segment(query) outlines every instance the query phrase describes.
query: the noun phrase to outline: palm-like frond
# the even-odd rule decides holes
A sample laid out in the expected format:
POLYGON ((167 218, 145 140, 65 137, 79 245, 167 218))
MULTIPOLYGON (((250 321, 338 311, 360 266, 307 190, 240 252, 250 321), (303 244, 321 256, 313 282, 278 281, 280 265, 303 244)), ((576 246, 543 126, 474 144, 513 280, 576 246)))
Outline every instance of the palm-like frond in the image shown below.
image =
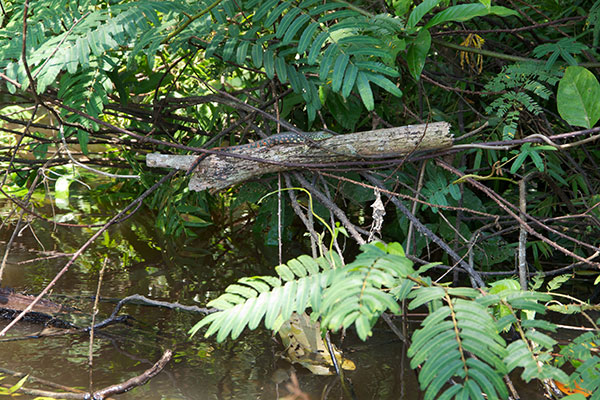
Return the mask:
POLYGON ((204 326, 210 325, 205 337, 217 333, 217 340, 222 341, 230 335, 235 338, 246 328, 255 329, 264 317, 265 328, 278 330, 282 323, 290 318, 293 312, 301 313, 310 307, 312 319, 321 318, 323 329, 336 330, 356 325, 359 336, 364 339, 371 333, 371 328, 381 314, 388 309, 395 312, 399 309, 396 299, 384 289, 390 289, 400 285, 406 276, 413 272, 412 263, 394 246, 386 247, 382 245, 370 244, 362 247, 362 253, 353 263, 343 266, 337 256, 330 255, 316 259, 306 256, 302 256, 276 268, 279 277, 267 276, 244 278, 226 289, 226 293, 208 304, 222 311, 211 314, 198 323, 190 332, 194 333, 204 326))
MULTIPOLYGON (((389 16, 367 16, 341 3, 322 3, 314 0, 298 1, 278 1, 268 0, 247 2, 242 5, 245 13, 249 13, 253 29, 246 31, 225 26, 218 28, 207 48, 207 55, 219 53, 224 60, 233 60, 239 64, 245 64, 249 56, 255 68, 264 67, 267 77, 272 78, 276 75, 282 83, 289 83, 293 90, 305 99, 309 116, 314 117, 315 113, 321 106, 317 87, 327 85, 334 91, 346 98, 353 89, 360 94, 367 108, 372 109, 371 82, 400 97, 403 93, 388 77, 399 77, 394 60, 402 45, 396 37, 404 27, 400 21, 389 16)), ((231 2, 225 1, 213 12, 217 20, 234 17, 231 2)))
POLYGON ((425 392, 425 399, 449 399, 453 398, 476 399, 482 398, 480 393, 484 393, 491 399, 506 398, 508 394, 501 377, 507 372, 502 359, 506 356, 506 344, 496 331, 494 322, 487 307, 472 299, 478 295, 475 290, 463 291, 460 296, 469 296, 469 300, 458 298, 451 298, 452 289, 448 290, 438 287, 419 288, 410 295, 416 298, 410 303, 409 308, 414 308, 431 301, 446 299, 449 305, 439 307, 425 319, 413 336, 413 342, 408 352, 412 368, 422 365, 419 379, 421 387, 425 392), (452 377, 460 381, 441 394, 438 394, 452 377))

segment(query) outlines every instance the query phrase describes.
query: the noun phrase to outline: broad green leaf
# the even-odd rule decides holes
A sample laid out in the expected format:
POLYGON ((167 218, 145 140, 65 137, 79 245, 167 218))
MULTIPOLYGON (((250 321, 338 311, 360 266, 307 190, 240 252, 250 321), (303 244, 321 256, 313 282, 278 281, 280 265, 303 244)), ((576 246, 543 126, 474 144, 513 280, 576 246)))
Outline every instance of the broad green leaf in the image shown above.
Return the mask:
POLYGON ((559 83, 557 98, 557 104, 559 113, 570 125, 584 127, 588 129, 592 128, 600 118, 600 85, 595 75, 585 68, 577 66, 571 66, 566 69, 564 76, 559 83))
POLYGON ((298 72, 294 66, 288 64, 287 69, 287 73, 289 80, 290 84, 295 92, 298 93, 302 93, 302 88, 301 81, 300 77, 302 74, 298 72))
POLYGON ((296 312, 300 313, 304 312, 305 308, 308 306, 309 302, 310 289, 316 281, 310 277, 308 278, 299 279, 296 294, 296 312))
POLYGON ((277 287, 281 286, 281 282, 278 278, 271 276, 262 276, 259 278, 263 280, 266 282, 270 285, 274 287, 277 287))
POLYGON ((319 265, 316 260, 309 256, 305 255, 302 255, 296 259, 302 263, 307 272, 311 275, 317 274, 319 271, 319 265))
POLYGON ((423 326, 425 327, 429 325, 436 325, 442 321, 447 317, 451 315, 451 311, 449 307, 448 306, 444 306, 439 308, 434 312, 430 314, 423 320, 422 325, 423 326))
POLYGON ((506 398, 508 394, 505 385, 498 374, 482 362, 479 362, 481 366, 478 365, 479 368, 473 366, 471 361, 479 361, 472 358, 467 359, 467 365, 469 365, 469 374, 479 385, 488 396, 488 398, 497 399, 496 393, 500 393, 502 398, 506 398))
POLYGON ((368 111, 372 111, 374 108, 374 102, 373 95, 366 73, 361 71, 358 74, 356 82, 356 86, 362 101, 368 111))
POLYGON ((278 0, 268 0, 259 6, 253 17, 253 21, 258 21, 264 18, 266 15, 271 9, 273 7, 280 1, 278 0))
POLYGON ((406 25, 408 29, 414 28, 419 21, 421 20, 424 15, 430 11, 439 4, 441 0, 425 0, 415 7, 410 14, 406 25))
POLYGON ((347 67, 345 75, 341 93, 344 98, 347 98, 355 84, 358 73, 358 68, 354 64, 350 63, 347 67))
MULTIPOLYGON (((313 22, 304 30, 299 40, 297 50, 298 54, 304 53, 308 47, 311 41, 313 34, 315 33, 319 26, 318 22, 313 22)), ((327 34, 324 32, 321 33, 325 33, 324 37, 327 38, 327 34)))
POLYGON ((533 361, 532 355, 529 349, 523 340, 520 339, 512 343, 507 347, 508 355, 504 358, 504 362, 506 365, 509 372, 518 366, 522 366, 528 363, 533 361))
POLYGON ((248 325, 249 329, 253 330, 257 327, 266 312, 266 305, 270 299, 270 293, 261 293, 256 300, 254 309, 248 321, 248 325))
POLYGON ((544 164, 542 159, 540 155, 539 154, 538 148, 536 146, 529 154, 529 155, 535 166, 538 171, 543 172, 544 172, 544 164))
POLYGON ((347 302, 343 303, 339 303, 323 318, 322 323, 323 327, 335 331, 339 330, 344 324, 350 324, 354 323, 356 319, 363 315, 360 311, 360 307, 358 303, 354 302, 347 302))
POLYGON ((239 41, 238 37, 233 37, 228 40, 223 48, 223 59, 227 61, 231 60, 233 53, 234 50, 239 41))
MULTIPOLYGON (((478 298, 481 294, 479 291, 471 288, 465 288, 458 287, 456 288, 448 288, 448 294, 455 296, 463 296, 473 298, 478 298)), ((473 303, 466 301, 460 303, 468 308, 473 303)), ((474 305, 480 313, 483 309, 474 305)))
POLYGON ((419 380, 422 386, 427 386, 436 376, 441 366, 447 365, 450 361, 455 360, 460 360, 460 353, 456 344, 455 343, 454 349, 450 351, 441 351, 434 353, 437 357, 431 359, 427 361, 419 373, 419 380))
POLYGON ((240 311, 236 315, 236 323, 233 327, 231 333, 231 338, 235 340, 241 333, 248 324, 249 321, 252 316, 257 300, 257 298, 251 298, 245 303, 243 305, 240 311))
POLYGON ((490 9, 491 5, 491 0, 479 0, 481 4, 482 4, 488 9, 490 9))
POLYGON ((285 83, 287 81, 288 77, 287 70, 287 66, 285 61, 283 57, 282 57, 277 56, 275 60, 275 69, 278 78, 281 83, 285 83))
POLYGON ((491 6, 490 9, 490 14, 496 15, 501 17, 512 16, 517 16, 520 14, 515 10, 511 9, 501 6, 491 6))
POLYGON ((249 298, 256 297, 258 294, 255 290, 247 286, 243 286, 238 284, 232 284, 226 288, 226 292, 229 293, 237 294, 246 298, 249 298))
POLYGON ((88 155, 88 146, 87 148, 89 141, 89 133, 83 130, 79 129, 77 131, 77 138, 81 148, 82 152, 86 155, 88 155))
POLYGON ((463 366, 462 361, 459 359, 451 362, 443 366, 440 366, 440 371, 435 380, 430 384, 425 393, 424 400, 433 400, 437 398, 438 393, 443 386, 447 384, 448 379, 455 375, 463 366))
POLYGON ((441 299, 445 294, 444 288, 439 287, 423 287, 413 292, 415 298, 408 306, 409 309, 414 309, 433 300, 441 299))
POLYGON ((326 290, 323 296, 322 310, 327 310, 328 308, 333 307, 336 302, 342 302, 349 299, 352 296, 359 294, 362 288, 363 281, 358 277, 347 277, 344 280, 326 290))
POLYGON ((392 296, 387 293, 376 288, 372 288, 369 290, 365 290, 361 296, 359 301, 366 303, 370 303, 370 308, 378 313, 382 313, 388 309, 394 314, 399 312, 400 306, 395 301, 392 296))
POLYGON ((484 16, 490 14, 495 14, 501 16, 519 15, 516 11, 504 7, 498 6, 487 7, 483 4, 479 3, 480 4, 462 4, 450 7, 436 14, 425 26, 426 29, 443 23, 452 21, 457 22, 463 22, 478 16, 484 16))
MULTIPOLYGON (((310 16, 303 14, 294 20, 294 21, 286 32, 283 38, 282 42, 284 45, 290 43, 293 39, 298 31, 304 24, 310 20, 310 16)), ((299 49, 297 53, 301 53, 299 49)))
POLYGON ((257 292, 261 293, 270 290, 270 286, 260 279, 251 277, 243 277, 245 278, 241 278, 238 282, 249 286, 256 290, 257 292))
POLYGON ((292 5, 288 2, 283 2, 277 6, 269 15, 266 20, 265 19, 264 25, 268 27, 273 25, 278 18, 282 15, 284 10, 290 7, 292 5))
POLYGON ((397 70, 386 65, 382 63, 371 61, 357 61, 353 63, 361 70, 366 70, 377 73, 383 74, 394 77, 398 77, 400 75, 397 70))
MULTIPOLYGON (((283 17, 280 22, 277 28, 276 33, 276 37, 281 39, 285 35, 289 32, 288 28, 296 18, 300 14, 302 10, 299 8, 291 8, 283 17)), ((304 15, 307 19, 310 18, 308 15, 304 15)), ((296 27, 296 31, 298 30, 300 26, 296 27)), ((294 31, 292 34, 292 38, 295 33, 294 31)), ((291 38, 288 40, 291 41, 291 38)))
MULTIPOLYGON (((343 3, 325 2, 321 4, 314 8, 309 11, 309 15, 313 16, 317 16, 339 8, 344 7, 343 3)), ((333 14, 335 13, 331 13, 329 14, 333 14)))
POLYGON ((348 313, 344 318, 341 324, 341 326, 345 329, 349 328, 356 320, 361 314, 357 309, 356 311, 348 313))
POLYGON ((273 50, 266 50, 264 54, 264 60, 263 58, 264 64, 265 72, 267 76, 269 79, 273 79, 275 75, 274 60, 274 55, 272 51, 273 50))
MULTIPOLYGON (((465 382, 465 390, 467 393, 465 397, 463 398, 466 400, 485 400, 485 398, 482 393, 482 390, 477 383, 477 382, 472 379, 471 379, 465 382)), ((458 395, 456 399, 459 399, 458 395)))
POLYGON ((498 367, 503 365, 502 359, 490 351, 490 350, 485 344, 485 338, 480 336, 479 340, 473 340, 469 338, 465 338, 462 342, 462 348, 489 364, 498 367))
POLYGON ((279 315, 281 310, 281 300, 283 291, 283 287, 277 287, 272 290, 272 296, 271 300, 267 305, 267 309, 265 317, 265 325, 268 329, 272 329, 274 323, 276 319, 279 315))
MULTIPOLYGON (((382 59, 387 57, 389 54, 387 50, 370 47, 357 47, 348 49, 347 54, 352 55, 356 59, 364 58, 363 56, 374 58, 378 58, 382 59)), ((346 40, 341 42, 352 42, 351 37, 346 40)))
POLYGON ((492 283, 489 292, 490 294, 494 294, 505 295, 509 292, 520 291, 520 285, 518 281, 514 279, 504 279, 492 283))
POLYGON ((322 56, 319 68, 319 75, 320 79, 324 82, 328 79, 330 70, 334 60, 334 57, 337 53, 337 44, 331 44, 325 51, 322 56))
POLYGON ((431 36, 428 30, 424 28, 419 33, 413 43, 409 47, 407 54, 407 61, 409 70, 414 79, 418 81, 420 79, 420 75, 423 69, 431 44, 431 36))
POLYGON ((527 157, 530 151, 529 148, 531 144, 532 143, 524 143, 526 144, 522 145, 521 150, 517 157, 513 162, 510 170, 511 174, 515 174, 523 164, 527 157))
POLYGON ((368 79, 379 86, 384 89, 388 92, 398 97, 402 97, 403 93, 395 84, 385 77, 381 75, 368 73, 368 79))
POLYGON ((295 296, 297 289, 298 285, 296 281, 290 281, 285 284, 283 292, 281 297, 279 301, 282 306, 281 311, 281 316, 284 320, 288 320, 295 309, 295 296))
POLYGON ((549 349, 550 349, 557 343, 556 340, 541 332, 536 330, 531 329, 526 332, 526 337, 538 344, 539 344, 549 349))
POLYGON ((438 13, 426 23, 425 27, 427 28, 450 21, 462 22, 470 19, 474 17, 487 15, 489 11, 487 7, 480 3, 476 4, 462 4, 449 7, 438 13))
POLYGON ((443 332, 452 330, 454 327, 453 321, 445 320, 434 326, 430 326, 417 330, 413 336, 413 344, 410 348, 408 354, 418 352, 421 346, 426 346, 428 342, 439 335, 443 332))
POLYGON ((407 354, 411 359, 410 366, 414 369, 424 362, 431 354, 439 349, 445 349, 457 345, 455 332, 452 330, 446 330, 437 335, 432 339, 425 343, 421 343, 421 348, 414 350, 416 348, 414 342, 407 354))
POLYGON ((233 293, 224 293, 216 299, 210 301, 207 305, 211 307, 217 308, 222 310, 229 309, 240 303, 244 302, 245 298, 233 293))
POLYGON ((242 41, 238 47, 236 53, 236 62, 240 65, 244 65, 247 54, 248 48, 250 44, 250 42, 246 41, 242 41))
MULTIPOLYGON (((334 20, 342 20, 347 18, 356 17, 356 12, 353 10, 338 10, 332 13, 327 13, 318 18, 318 22, 323 23, 334 20)), ((310 12, 312 13, 311 14, 315 11, 314 10, 310 12)))
POLYGON ((372 334, 370 321, 366 317, 361 315, 355 322, 357 333, 360 339, 364 341, 372 334))
MULTIPOLYGON (((216 339, 219 343, 223 342, 237 325, 240 316, 239 312, 226 312, 229 318, 225 318, 222 324, 218 324, 217 327, 218 331, 216 339)), ((243 307, 243 305, 238 305, 233 309, 229 311, 237 310, 241 310, 243 307)), ((210 331, 212 335, 211 330, 215 325, 215 324, 207 331, 207 335, 210 331)))
MULTIPOLYGON (((216 312, 208 315, 200 321, 193 326, 188 332, 189 336, 194 336, 201 328, 207 325, 212 323, 220 318, 222 313, 218 312, 216 312)), ((205 337, 209 337, 207 336, 205 335, 205 337)))
MULTIPOLYGON (((349 56, 345 54, 340 54, 336 59, 333 70, 332 79, 331 83, 333 91, 338 92, 340 89, 343 82, 344 75, 349 61, 349 56)), ((323 75, 320 76, 323 78, 323 75)))
POLYGON ((323 45, 329 36, 329 32, 321 32, 315 39, 312 44, 309 52, 307 61, 310 66, 316 63, 317 58, 321 53, 321 49, 323 45))
POLYGON ((291 270, 296 276, 301 278, 307 276, 307 272, 304 267, 304 266, 301 262, 296 259, 291 259, 287 264, 288 266, 291 270))
POLYGON ((516 299, 510 300, 508 300, 512 307, 517 308, 523 310, 529 310, 537 312, 541 314, 545 314, 546 310, 545 305, 537 303, 537 302, 524 299, 516 299))
POLYGON ((278 265, 275 269, 278 275, 286 282, 295 279, 294 273, 292 271, 286 264, 278 265))
POLYGON ((443 393, 443 394, 439 396, 437 400, 449 400, 454 399, 456 394, 462 390, 463 388, 460 384, 456 384, 451 386, 443 393))

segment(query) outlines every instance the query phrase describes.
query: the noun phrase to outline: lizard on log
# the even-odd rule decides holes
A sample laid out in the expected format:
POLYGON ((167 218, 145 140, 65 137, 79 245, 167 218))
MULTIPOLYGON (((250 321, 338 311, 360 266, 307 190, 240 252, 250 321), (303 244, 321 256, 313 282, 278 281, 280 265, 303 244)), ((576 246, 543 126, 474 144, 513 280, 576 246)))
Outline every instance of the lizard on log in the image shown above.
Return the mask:
POLYGON ((317 168, 328 164, 332 166, 343 161, 378 160, 406 155, 416 151, 437 150, 450 147, 453 141, 449 123, 444 122, 437 122, 429 124, 414 125, 339 135, 332 135, 325 132, 311 132, 301 133, 284 132, 252 143, 224 148, 211 149, 210 154, 194 155, 173 155, 153 153, 147 155, 146 162, 149 167, 162 167, 186 170, 201 158, 190 179, 189 188, 196 191, 207 190, 220 190, 264 174, 295 169, 317 168))

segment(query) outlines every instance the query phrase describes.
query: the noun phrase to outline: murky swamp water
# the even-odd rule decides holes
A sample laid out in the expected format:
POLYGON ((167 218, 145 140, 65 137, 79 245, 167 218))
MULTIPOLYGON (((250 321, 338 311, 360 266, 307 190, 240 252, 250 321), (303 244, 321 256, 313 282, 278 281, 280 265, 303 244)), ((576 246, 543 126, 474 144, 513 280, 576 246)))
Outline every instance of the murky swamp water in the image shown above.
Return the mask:
MULTIPOLYGON (((62 385, 84 389, 99 389, 139 375, 159 359, 164 349, 173 349, 175 355, 163 372, 147 384, 115 398, 125 399, 275 399, 288 394, 283 386, 292 367, 277 354, 283 349, 267 330, 245 331, 240 339, 219 344, 199 334, 191 339, 187 332, 203 315, 148 306, 129 304, 120 312, 133 317, 128 325, 120 324, 97 331, 93 345, 93 366, 88 368, 89 334, 61 335, 39 339, 25 337, 38 333, 43 327, 37 324, 20 323, 4 338, 0 338, 0 368, 24 373, 62 385)), ((78 326, 88 326, 98 279, 98 271, 106 258, 107 267, 102 284, 100 310, 97 321, 109 317, 117 300, 133 294, 140 294, 152 299, 202 306, 241 275, 272 274, 273 262, 267 262, 250 243, 204 243, 199 239, 185 243, 169 243, 155 235, 151 215, 137 216, 110 230, 109 235, 84 254, 53 289, 51 299, 78 309, 84 313, 66 318, 78 326), (227 268, 236 271, 224 275, 227 268)), ((36 221, 33 229, 24 229, 11 248, 1 286, 37 295, 65 264, 69 257, 57 257, 58 253, 72 253, 94 233, 91 229, 55 227, 36 221)), ((419 399, 415 376, 402 356, 404 346, 394 337, 381 328, 367 344, 359 342, 350 331, 343 344, 347 356, 357 365, 357 370, 345 372, 352 383, 358 399, 419 399)), ((338 379, 334 376, 315 376, 301 367, 295 367, 301 389, 314 398, 343 399, 338 379)), ((12 229, 5 226, 0 233, 0 254, 4 254, 12 229)), ((28 382, 27 387, 55 390, 28 382)), ((15 383, 16 379, 8 378, 2 382, 15 383)), ((0 329, 8 322, 0 320, 0 329)))

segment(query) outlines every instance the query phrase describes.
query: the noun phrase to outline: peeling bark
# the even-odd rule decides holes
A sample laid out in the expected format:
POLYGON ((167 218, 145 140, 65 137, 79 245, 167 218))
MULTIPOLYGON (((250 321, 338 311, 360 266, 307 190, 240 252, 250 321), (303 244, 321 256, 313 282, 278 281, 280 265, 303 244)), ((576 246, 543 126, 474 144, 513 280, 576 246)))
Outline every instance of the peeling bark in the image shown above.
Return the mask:
MULTIPOLYGON (((433 150, 446 148, 452 145, 453 138, 449 131, 450 125, 444 121, 429 124, 413 125, 340 135, 306 144, 253 148, 234 148, 211 152, 202 159, 193 173, 189 185, 190 189, 197 191, 206 190, 219 190, 244 181, 269 173, 299 169, 316 168, 328 165, 333 166, 337 163, 345 161, 357 161, 380 160, 409 154, 415 151, 433 150)), ((199 156, 164 155, 155 153, 147 155, 146 163, 150 167, 161 167, 188 170, 199 156)))

